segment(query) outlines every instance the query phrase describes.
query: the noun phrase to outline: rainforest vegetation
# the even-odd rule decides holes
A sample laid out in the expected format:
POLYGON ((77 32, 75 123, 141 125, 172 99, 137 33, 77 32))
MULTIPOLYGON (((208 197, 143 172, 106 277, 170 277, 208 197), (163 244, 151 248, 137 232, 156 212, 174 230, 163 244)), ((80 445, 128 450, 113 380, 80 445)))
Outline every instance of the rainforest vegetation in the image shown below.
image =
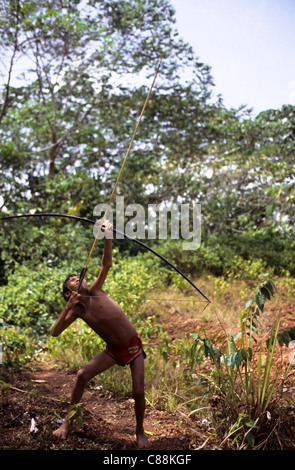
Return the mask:
MULTIPOLYGON (((205 309, 202 297, 182 278, 159 259, 127 239, 113 239, 113 265, 104 288, 123 308, 141 333, 148 358, 146 362, 148 407, 190 418, 191 439, 186 448, 274 449, 294 447, 294 361, 290 356, 295 335, 295 259, 294 255, 295 195, 294 157, 295 151, 295 106, 288 105, 254 114, 250 103, 227 109, 220 94, 216 96, 210 66, 179 36, 175 23, 175 13, 169 0, 82 0, 8 0, 0 2, 1 87, 0 92, 0 218, 18 214, 55 213, 94 219, 94 207, 108 202, 158 63, 162 57, 160 70, 116 192, 124 201, 124 205, 137 204, 145 208, 152 204, 164 206, 200 204, 201 210, 201 244, 197 250, 183 250, 183 240, 154 238, 142 240, 173 263, 201 289, 212 302, 205 309)), ((4 407, 12 403, 10 385, 36 364, 54 362, 58 368, 75 369, 105 347, 103 343, 85 324, 76 322, 58 338, 50 338, 50 329, 63 306, 62 283, 69 273, 81 272, 93 242, 92 225, 55 216, 0 220, 0 339, 2 348, 1 383, 4 407)), ((96 380, 115 397, 130 397, 127 371, 115 369, 96 380)), ((89 265, 86 279, 93 280, 100 269, 103 241, 99 240, 89 265)), ((54 448, 44 423, 42 440, 32 443, 19 439, 24 448, 54 448)), ((0 447, 12 448, 18 444, 10 437, 10 443, 1 437, 0 447)), ((3 417, 10 432, 12 415, 3 417)), ((20 429, 25 418, 18 417, 20 429)), ((125 222, 133 218, 133 214, 128 213, 125 222)))

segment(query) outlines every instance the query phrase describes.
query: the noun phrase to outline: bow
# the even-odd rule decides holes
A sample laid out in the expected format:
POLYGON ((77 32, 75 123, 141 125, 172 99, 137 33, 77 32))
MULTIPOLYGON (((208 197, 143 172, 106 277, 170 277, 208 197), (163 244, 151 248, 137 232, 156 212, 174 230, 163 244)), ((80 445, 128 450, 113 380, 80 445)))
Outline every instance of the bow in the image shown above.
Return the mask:
MULTIPOLYGON (((199 292, 208 303, 206 306, 211 302, 203 292, 175 265, 160 254, 155 250, 145 244, 141 241, 135 238, 129 236, 124 233, 117 230, 113 228, 113 232, 117 233, 127 239, 141 246, 145 249, 149 251, 158 257, 168 265, 171 267, 179 274, 198 292, 199 292)), ((65 214, 49 213, 36 213, 34 214, 25 214, 2 217, 1 216, 0 220, 5 220, 21 218, 28 217, 50 217, 67 218, 76 220, 87 223, 94 224, 97 222, 93 220, 86 218, 65 214)), ((86 269, 84 268, 82 272, 86 269)))

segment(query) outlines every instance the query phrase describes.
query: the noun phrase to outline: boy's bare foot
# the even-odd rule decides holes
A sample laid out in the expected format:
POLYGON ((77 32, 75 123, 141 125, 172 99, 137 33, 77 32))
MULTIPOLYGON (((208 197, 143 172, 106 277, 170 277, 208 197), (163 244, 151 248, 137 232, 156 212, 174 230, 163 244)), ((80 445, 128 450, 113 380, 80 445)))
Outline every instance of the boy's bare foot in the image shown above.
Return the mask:
POLYGON ((141 431, 141 432, 136 433, 137 438, 137 442, 139 449, 147 449, 152 446, 151 445, 151 444, 148 440, 144 432, 145 431, 141 431))
POLYGON ((72 428, 73 426, 68 420, 64 420, 63 424, 55 431, 53 432, 53 436, 54 435, 60 439, 64 440, 66 439, 68 434, 72 428))

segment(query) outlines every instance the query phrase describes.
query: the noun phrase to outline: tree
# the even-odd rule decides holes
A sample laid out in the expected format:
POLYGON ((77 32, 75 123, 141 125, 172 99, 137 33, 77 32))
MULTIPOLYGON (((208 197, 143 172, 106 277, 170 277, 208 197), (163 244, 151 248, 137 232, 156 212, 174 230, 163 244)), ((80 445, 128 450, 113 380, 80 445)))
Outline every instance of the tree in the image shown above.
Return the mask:
POLYGON ((294 230, 294 199, 295 195, 294 176, 294 135, 295 123, 293 106, 285 106, 277 110, 267 110, 253 118, 250 110, 243 106, 237 109, 228 110, 220 107, 219 111, 212 116, 212 138, 211 145, 207 149, 207 156, 202 164, 203 174, 194 176, 186 179, 188 192, 194 200, 202 204, 202 213, 205 231, 213 234, 231 232, 241 233, 245 231, 250 231, 274 229, 281 233, 294 230))
MULTIPOLYGON (((114 75, 125 82, 129 73, 133 77, 143 71, 148 75, 154 70, 156 62, 163 54, 166 58, 161 73, 172 79, 177 77, 178 70, 192 55, 190 48, 180 40, 175 40, 172 35, 173 16, 174 12, 166 0, 134 1, 91 1, 87 2, 55 0, 40 3, 34 0, 24 2, 11 0, 6 10, 2 4, 2 34, 7 36, 8 28, 10 33, 4 47, 13 49, 12 57, 16 51, 31 60, 33 65, 25 76, 30 82, 27 88, 31 100, 23 93, 22 107, 26 103, 26 108, 20 116, 30 129, 33 123, 29 118, 40 120, 43 125, 43 136, 35 131, 34 145, 30 144, 30 151, 45 152, 49 158, 49 172, 52 176, 56 169, 56 162, 62 145, 81 125, 94 110, 97 118, 98 109, 107 106, 109 97, 120 90, 114 86, 114 75)), ((6 96, 3 106, 7 112, 9 97, 8 86, 6 96)), ((15 102, 10 102, 11 107, 15 107, 15 102)), ((201 65, 198 72, 203 73, 201 65)), ((96 127, 101 123, 97 120, 96 127)))
POLYGON ((92 216, 93 208, 98 202, 105 202, 113 187, 160 57, 163 59, 159 75, 126 166, 117 193, 125 195, 126 203, 195 202, 202 204, 202 219, 204 232, 210 234, 251 232, 267 228, 291 229, 294 225, 294 178, 293 165, 294 107, 266 111, 255 118, 247 108, 226 109, 221 98, 212 100, 213 80, 208 66, 200 62, 189 45, 179 39, 175 24, 174 12, 168 0, 45 0, 41 5, 35 0, 10 0, 1 4, 1 46, 8 65, 3 85, 0 130, 0 164, 3 176, 1 186, 6 207, 12 211, 30 209, 68 211, 71 206, 85 216, 92 216), (15 61, 25 57, 31 65, 24 71, 22 84, 13 82, 15 61), (187 79, 184 72, 190 72, 187 79))

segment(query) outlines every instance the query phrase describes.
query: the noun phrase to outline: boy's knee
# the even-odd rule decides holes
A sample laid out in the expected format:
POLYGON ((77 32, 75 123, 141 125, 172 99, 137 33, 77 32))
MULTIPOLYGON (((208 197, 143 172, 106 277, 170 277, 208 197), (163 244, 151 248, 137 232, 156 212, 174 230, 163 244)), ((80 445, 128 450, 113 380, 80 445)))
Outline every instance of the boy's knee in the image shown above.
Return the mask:
POLYGON ((140 386, 135 386, 132 391, 132 395, 134 399, 134 400, 138 400, 144 398, 144 387, 140 386))
POLYGON ((89 380, 89 375, 86 370, 82 368, 77 373, 77 380, 79 383, 86 384, 89 380))

